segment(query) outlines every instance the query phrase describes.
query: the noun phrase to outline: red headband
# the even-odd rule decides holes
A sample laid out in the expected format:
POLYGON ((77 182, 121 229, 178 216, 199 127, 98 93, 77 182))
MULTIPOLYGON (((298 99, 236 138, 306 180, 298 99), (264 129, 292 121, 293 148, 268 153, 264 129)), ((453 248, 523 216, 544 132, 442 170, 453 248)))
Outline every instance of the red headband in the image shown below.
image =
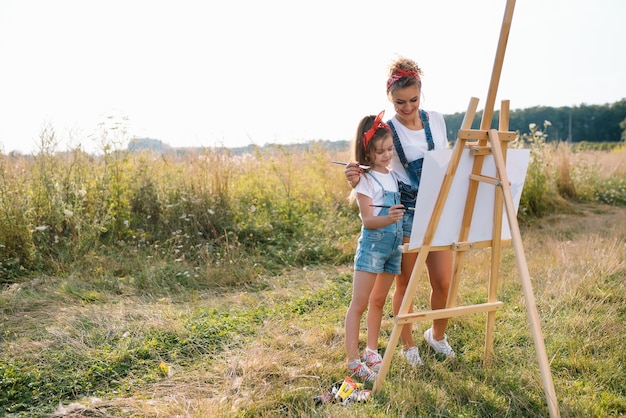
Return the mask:
POLYGON ((363 134, 363 147, 366 152, 369 142, 374 135, 378 129, 382 128, 389 129, 389 125, 388 125, 382 121, 385 112, 383 109, 376 117, 370 129, 363 134))
POLYGON ((418 72, 414 71, 408 71, 401 69, 403 68, 399 68, 394 71, 394 72, 391 77, 387 80, 387 89, 388 89, 396 82, 402 78, 411 76, 415 77, 418 81, 420 81, 420 77, 418 72))

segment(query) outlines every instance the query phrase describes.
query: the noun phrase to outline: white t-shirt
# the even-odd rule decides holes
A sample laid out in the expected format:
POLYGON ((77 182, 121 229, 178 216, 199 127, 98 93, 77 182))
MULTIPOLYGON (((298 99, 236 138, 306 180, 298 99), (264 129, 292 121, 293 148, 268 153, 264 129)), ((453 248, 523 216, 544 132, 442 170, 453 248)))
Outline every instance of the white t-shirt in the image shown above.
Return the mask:
MULTIPOLYGON (((396 131, 408 162, 423 158, 428 149, 425 130, 412 130, 407 128, 398 121, 395 115, 391 120, 396 131)), ((442 114, 432 111, 427 111, 429 124, 433 139, 435 151, 448 148, 447 132, 444 118, 442 114)), ((394 150, 394 154, 391 161, 391 167, 401 181, 410 185, 410 180, 405 170, 400 161, 397 151, 394 150)))
MULTIPOLYGON (((361 178, 355 189, 355 193, 360 193, 371 198, 374 205, 380 205, 384 204, 384 191, 376 181, 370 177, 370 175, 375 176, 378 181, 382 184, 385 190, 397 193, 398 189, 397 179, 390 171, 386 174, 373 170, 361 178)), ((383 208, 373 208, 373 214, 376 216, 383 208)))

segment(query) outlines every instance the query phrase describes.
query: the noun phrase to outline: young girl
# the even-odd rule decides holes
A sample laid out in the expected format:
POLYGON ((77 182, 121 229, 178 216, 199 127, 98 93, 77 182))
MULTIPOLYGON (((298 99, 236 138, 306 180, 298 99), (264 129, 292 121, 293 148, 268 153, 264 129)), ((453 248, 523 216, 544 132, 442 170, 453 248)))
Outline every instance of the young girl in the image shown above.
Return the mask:
POLYGON ((394 152, 392 133, 388 125, 382 122, 384 111, 377 116, 365 116, 359 124, 353 146, 354 160, 371 167, 356 187, 350 197, 356 196, 362 222, 362 228, 355 256, 352 300, 346 314, 345 325, 345 332, 348 367, 352 375, 369 382, 375 380, 382 359, 377 350, 379 333, 382 319, 382 307, 371 306, 367 315, 367 346, 361 359, 358 348, 360 324, 363 313, 368 306, 368 300, 376 283, 377 293, 388 293, 395 275, 399 274, 402 252, 399 247, 402 243, 402 220, 405 208, 400 204, 400 198, 396 176, 388 168, 394 152))

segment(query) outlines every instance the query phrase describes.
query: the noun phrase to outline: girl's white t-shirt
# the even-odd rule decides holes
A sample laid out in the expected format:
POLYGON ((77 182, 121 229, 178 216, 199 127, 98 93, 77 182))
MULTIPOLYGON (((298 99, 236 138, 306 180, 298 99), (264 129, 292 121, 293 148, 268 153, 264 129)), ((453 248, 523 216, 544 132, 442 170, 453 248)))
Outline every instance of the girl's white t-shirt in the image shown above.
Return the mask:
MULTIPOLYGON (((428 145, 424 129, 418 130, 412 130, 407 128, 398 121, 396 114, 391 120, 396 131, 408 162, 423 158, 428 149, 428 145)), ((429 122, 434 144, 434 149, 437 150, 448 148, 448 142, 445 121, 442 114, 432 111, 427 111, 429 122)), ((410 185, 410 180, 399 158, 397 151, 394 150, 394 154, 391 163, 391 168, 397 175, 400 181, 410 185)))
MULTIPOLYGON (((371 175, 375 176, 378 181, 383 185, 384 189, 388 191, 397 192, 398 189, 397 179, 390 170, 387 174, 372 170, 368 174, 363 176, 355 188, 355 193, 360 193, 371 198, 374 205, 380 205, 384 204, 384 194, 383 190, 375 180, 369 177, 371 175)), ((383 208, 373 208, 373 213, 376 217, 383 208)))

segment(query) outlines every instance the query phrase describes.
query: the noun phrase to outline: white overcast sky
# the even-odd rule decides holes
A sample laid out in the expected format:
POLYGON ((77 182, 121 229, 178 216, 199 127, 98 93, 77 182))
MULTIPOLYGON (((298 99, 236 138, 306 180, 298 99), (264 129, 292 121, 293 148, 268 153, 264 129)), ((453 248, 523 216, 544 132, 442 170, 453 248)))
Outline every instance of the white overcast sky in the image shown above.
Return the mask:
MULTIPOLYGON (((173 146, 206 146, 301 142, 316 139, 349 140, 362 116, 384 110, 393 115, 384 91, 388 65, 398 54, 415 59, 423 68, 423 108, 444 113, 465 112, 471 96, 480 98, 479 111, 484 106, 505 8, 506 0, 451 0, 423 1, 321 0, 311 1, 275 0, 207 1, 193 0, 0 0, 0 151, 33 152, 44 123, 53 126, 63 149, 78 145, 91 149, 98 124, 110 116, 127 119, 128 136, 157 138, 173 146)), ((495 106, 503 99, 510 99, 512 110, 534 106, 569 106, 612 103, 626 97, 626 35, 624 31, 626 0, 517 0, 495 106)))

